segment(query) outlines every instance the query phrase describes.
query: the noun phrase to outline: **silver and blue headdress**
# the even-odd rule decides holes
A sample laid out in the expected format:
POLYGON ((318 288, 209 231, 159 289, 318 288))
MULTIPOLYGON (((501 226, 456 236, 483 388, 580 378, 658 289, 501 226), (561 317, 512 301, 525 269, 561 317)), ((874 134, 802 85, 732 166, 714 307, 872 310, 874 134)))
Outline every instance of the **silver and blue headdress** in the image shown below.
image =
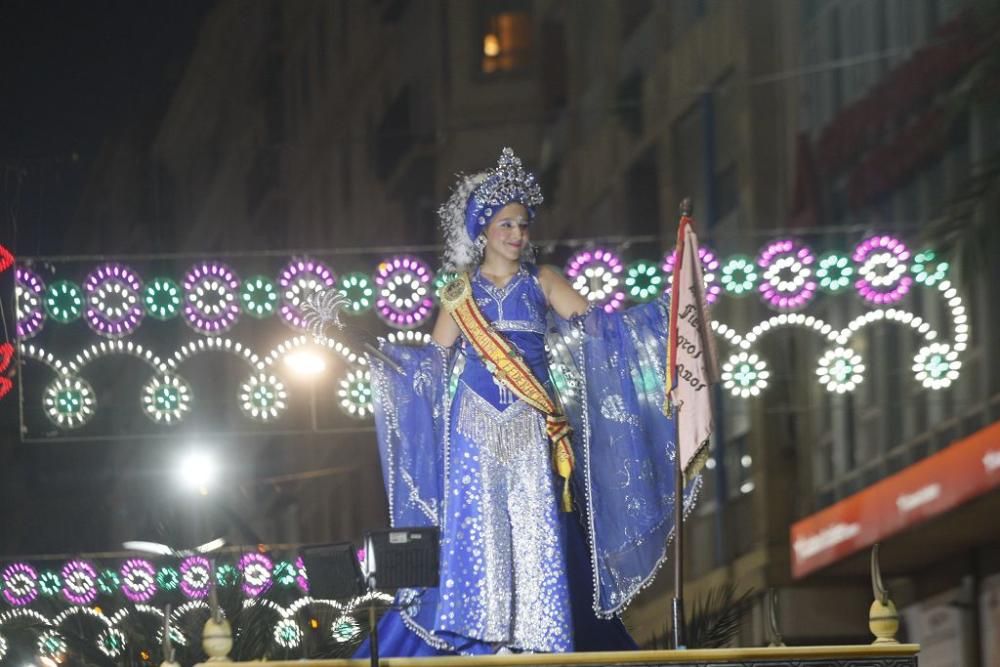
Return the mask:
POLYGON ((523 168, 521 161, 508 146, 502 149, 496 168, 485 172, 460 178, 448 200, 438 210, 446 245, 443 257, 444 268, 449 271, 468 270, 478 259, 475 241, 486 228, 495 215, 505 206, 512 203, 520 203, 527 209, 529 220, 534 218, 535 208, 544 202, 541 191, 534 175, 523 168))

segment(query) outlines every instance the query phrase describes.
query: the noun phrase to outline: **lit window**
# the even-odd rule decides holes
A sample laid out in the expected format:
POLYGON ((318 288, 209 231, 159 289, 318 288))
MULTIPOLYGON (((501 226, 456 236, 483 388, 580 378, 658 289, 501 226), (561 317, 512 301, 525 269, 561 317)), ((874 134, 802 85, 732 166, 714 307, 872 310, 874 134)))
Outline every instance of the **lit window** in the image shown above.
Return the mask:
POLYGON ((530 61, 532 41, 532 30, 530 13, 526 11, 507 11, 489 14, 484 21, 481 44, 482 51, 481 72, 488 75, 505 72, 515 72, 526 68, 530 61))

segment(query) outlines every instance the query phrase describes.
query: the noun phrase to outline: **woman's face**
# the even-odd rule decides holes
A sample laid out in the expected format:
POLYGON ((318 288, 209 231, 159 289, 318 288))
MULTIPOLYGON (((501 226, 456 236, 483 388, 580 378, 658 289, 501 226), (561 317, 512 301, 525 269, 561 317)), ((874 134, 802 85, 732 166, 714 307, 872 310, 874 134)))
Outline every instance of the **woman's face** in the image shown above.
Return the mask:
POLYGON ((512 261, 519 261, 523 250, 529 240, 529 220, 526 208, 521 203, 512 203, 505 206, 498 212, 490 223, 485 232, 487 240, 487 252, 491 251, 503 258, 512 261))

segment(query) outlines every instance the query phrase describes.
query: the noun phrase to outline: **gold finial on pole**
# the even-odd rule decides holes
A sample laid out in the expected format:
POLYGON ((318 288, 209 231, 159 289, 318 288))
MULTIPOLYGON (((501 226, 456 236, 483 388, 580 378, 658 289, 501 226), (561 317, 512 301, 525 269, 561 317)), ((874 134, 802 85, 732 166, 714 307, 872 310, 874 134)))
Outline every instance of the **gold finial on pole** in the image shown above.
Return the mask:
POLYGON ((681 216, 687 217, 691 217, 693 214, 693 203, 691 197, 686 197, 681 201, 680 208, 680 212, 681 216))
POLYGON ((899 627, 899 614, 894 604, 889 597, 889 592, 883 582, 878 556, 879 550, 879 543, 874 543, 871 553, 870 568, 874 600, 869 611, 869 629, 875 637, 873 644, 897 644, 898 642, 895 637, 899 627))
POLYGON ((208 658, 206 663, 229 662, 228 655, 233 643, 230 623, 223 616, 222 610, 219 604, 216 583, 216 574, 213 560, 210 576, 209 602, 211 613, 203 628, 202 641, 202 646, 208 658))

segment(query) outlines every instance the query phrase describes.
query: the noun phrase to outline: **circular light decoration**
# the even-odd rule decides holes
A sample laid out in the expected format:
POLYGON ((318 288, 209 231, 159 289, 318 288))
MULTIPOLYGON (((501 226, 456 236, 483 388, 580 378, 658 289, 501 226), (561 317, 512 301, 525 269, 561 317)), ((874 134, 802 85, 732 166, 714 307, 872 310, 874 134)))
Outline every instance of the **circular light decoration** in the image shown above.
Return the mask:
POLYGON ((579 381, 567 365, 557 362, 550 364, 550 377, 554 386, 561 398, 568 399, 575 397, 579 386, 579 381))
POLYGON ((142 293, 143 297, 143 304, 148 314, 158 320, 164 321, 174 318, 180 313, 182 304, 182 297, 180 288, 175 281, 166 277, 156 277, 147 283, 142 293))
POLYGON ((174 591, 179 587, 181 579, 178 570, 172 567, 161 567, 156 576, 156 581, 159 588, 164 591, 174 591))
POLYGON ((927 249, 916 254, 911 268, 911 272, 918 283, 931 287, 935 285, 946 278, 949 268, 949 263, 941 259, 938 259, 936 254, 933 250, 927 249))
POLYGON ((213 335, 226 331, 234 325, 238 318, 240 310, 237 295, 239 281, 235 273, 225 264, 213 261, 197 264, 191 268, 182 280, 184 291, 184 302, 183 313, 190 327, 201 334, 213 335))
POLYGON ((643 260, 639 260, 630 264, 626 270, 625 285, 629 296, 633 301, 642 303, 651 301, 660 295, 664 286, 664 279, 661 270, 655 263, 643 260))
POLYGON ((837 347, 826 352, 820 360, 816 372, 820 382, 828 391, 840 394, 852 391, 862 382, 865 368, 860 355, 849 348, 837 347))
POLYGON ((277 418, 286 407, 287 393, 283 385, 275 376, 264 373, 259 373, 252 376, 245 382, 241 386, 239 397, 241 407, 244 413, 256 420, 267 421, 277 418))
POLYGON ((89 273, 82 284, 86 297, 86 320, 91 329, 100 335, 115 338, 131 334, 139 325, 145 312, 140 303, 141 282, 136 273, 126 266, 118 263, 108 263, 99 266, 89 273))
POLYGON ((3 584, 3 596, 10 605, 17 607, 28 605, 36 599, 39 593, 38 582, 38 572, 27 563, 17 562, 7 566, 0 577, 3 584))
POLYGON ((98 648, 106 655, 112 658, 116 658, 122 654, 127 642, 126 637, 119 628, 107 628, 101 632, 98 638, 98 648))
POLYGON ((295 562, 296 572, 297 570, 296 584, 303 593, 308 593, 310 589, 306 570, 303 558, 300 555, 295 562))
POLYGON ((112 570, 103 570, 99 575, 97 579, 97 586, 100 592, 105 595, 114 595, 118 590, 120 583, 120 579, 117 573, 112 570))
POLYGON ((53 630, 46 630, 40 634, 36 644, 39 655, 59 663, 64 661, 68 649, 67 644, 63 637, 53 630))
POLYGON ((340 399, 340 405, 345 414, 359 419, 368 417, 373 411, 371 380, 369 371, 349 371, 339 382, 338 395, 340 399))
POLYGON ((121 580, 121 590, 128 599, 136 604, 149 601, 156 594, 156 570, 149 561, 142 559, 129 559, 124 562, 120 568, 121 580))
POLYGON ((281 561, 276 564, 273 571, 273 578, 278 584, 285 587, 289 587, 295 584, 296 574, 296 570, 293 564, 287 561, 281 561))
POLYGON ((440 292, 444 286, 456 279, 459 275, 457 272, 441 271, 435 277, 433 281, 433 294, 435 303, 440 303, 440 292))
POLYGON ((84 293, 76 283, 66 280, 61 280, 49 285, 45 292, 44 303, 45 310, 48 316, 60 323, 68 323, 80 318, 83 312, 84 300, 84 293))
POLYGON ((571 281, 572 287, 590 302, 601 307, 607 312, 613 312, 620 308, 625 299, 625 294, 620 288, 623 269, 620 259, 613 252, 603 249, 583 250, 571 257, 566 267, 567 276, 571 281))
POLYGON ((200 599, 208 596, 211 582, 211 566, 209 560, 202 556, 191 556, 184 559, 180 566, 180 587, 184 595, 190 599, 200 599))
POLYGON ((914 358, 913 370, 916 378, 925 388, 937 390, 948 387, 958 378, 961 364, 958 358, 958 353, 945 343, 931 343, 918 351, 914 358))
POLYGON ((337 287, 348 300, 348 312, 352 314, 359 314, 368 310, 372 307, 375 295, 375 287, 371 279, 367 274, 360 272, 354 272, 340 276, 337 282, 337 287))
POLYGON ((96 401, 96 395, 91 385, 81 378, 74 376, 60 376, 47 386, 43 395, 43 405, 47 416, 58 427, 68 429, 76 428, 83 425, 94 416, 96 401))
POLYGON ((879 235, 864 240, 854 249, 853 258, 858 267, 859 278, 855 283, 855 288, 864 300, 875 305, 884 305, 898 302, 909 291, 913 280, 907 273, 910 252, 899 239, 886 235, 879 235))
POLYGON ((829 293, 834 294, 841 292, 851 285, 853 278, 854 270, 849 257, 836 253, 827 253, 820 258, 817 264, 816 275, 821 289, 829 293))
POLYGON ((290 649, 297 647, 301 642, 303 634, 297 623, 292 618, 282 618, 275 626, 273 634, 274 640, 281 648, 290 649))
POLYGON ((356 637, 360 631, 360 627, 356 620, 350 616, 344 615, 332 622, 331 631, 332 638, 339 643, 344 643, 350 641, 356 637))
POLYGON ((87 605, 93 602, 98 596, 98 574, 93 565, 85 561, 77 560, 71 560, 66 563, 62 569, 63 589, 63 595, 71 603, 77 605, 87 605))
POLYGON ((240 558, 238 565, 243 577, 243 591, 249 597, 257 597, 269 589, 271 585, 271 575, 273 567, 272 561, 266 555, 256 552, 248 552, 240 558))
POLYGON ((244 280, 240 289, 240 301, 243 311, 255 318, 262 319, 272 316, 276 312, 280 297, 275 283, 268 277, 261 275, 256 275, 244 280))
POLYGON ((417 346, 430 344, 433 339, 430 333, 409 330, 403 331, 395 331, 388 334, 386 338, 387 342, 394 344, 400 345, 417 346))
POLYGON ((16 267, 15 274, 16 332, 19 339, 23 340, 36 335, 43 325, 45 317, 43 306, 43 295, 45 291, 45 287, 40 277, 31 270, 24 267, 16 267))
POLYGON ((767 386, 770 373, 764 360, 755 354, 742 351, 733 355, 723 364, 721 376, 723 387, 736 397, 745 398, 759 395, 767 386))
POLYGON ((303 301, 316 291, 333 287, 335 283, 335 276, 332 270, 323 263, 308 259, 294 260, 283 269, 279 276, 279 283, 283 299, 280 311, 282 318, 292 327, 301 330, 306 330, 307 326, 303 318, 304 313, 301 308, 303 301))
POLYGON ((47 597, 53 597, 59 594, 62 585, 62 581, 57 573, 50 571, 44 571, 40 573, 38 583, 41 594, 47 597))
MULTIPOLYGON (((0 634, 0 661, 3 661, 6 655, 8 649, 8 645, 6 639, 0 634)), ((2 246, 0 246, 0 249, 2 249, 2 246)))
POLYGON ((376 312, 382 320, 398 328, 410 329, 419 326, 429 317, 433 308, 433 301, 430 296, 431 271, 425 262, 414 257, 406 256, 396 256, 381 262, 376 269, 375 282, 377 287, 376 312))
POLYGON ((240 574, 236 567, 231 564, 226 563, 218 566, 215 571, 216 578, 216 582, 219 586, 226 587, 231 587, 237 584, 240 578, 240 574))
POLYGON ((180 421, 190 409, 192 400, 192 393, 187 383, 176 375, 153 376, 142 388, 141 398, 143 413, 153 421, 159 424, 172 424, 180 421))
POLYGON ((759 285, 759 290, 764 300, 773 308, 780 310, 794 310, 805 306, 814 296, 817 288, 812 269, 815 259, 810 249, 797 241, 789 239, 775 241, 765 247, 758 257, 757 262, 762 272, 762 281, 759 285))
MULTIPOLYGON (((698 253, 702 274, 705 298, 706 304, 714 304, 721 292, 721 288, 715 278, 720 265, 714 253, 705 246, 699 246, 698 253)), ((674 268, 676 264, 676 249, 664 256, 662 267, 668 286, 672 286, 674 268)))
POLYGON ((732 256, 721 268, 721 284, 726 293, 737 297, 744 296, 754 289, 757 283, 759 276, 756 265, 751 258, 744 255, 732 256))

